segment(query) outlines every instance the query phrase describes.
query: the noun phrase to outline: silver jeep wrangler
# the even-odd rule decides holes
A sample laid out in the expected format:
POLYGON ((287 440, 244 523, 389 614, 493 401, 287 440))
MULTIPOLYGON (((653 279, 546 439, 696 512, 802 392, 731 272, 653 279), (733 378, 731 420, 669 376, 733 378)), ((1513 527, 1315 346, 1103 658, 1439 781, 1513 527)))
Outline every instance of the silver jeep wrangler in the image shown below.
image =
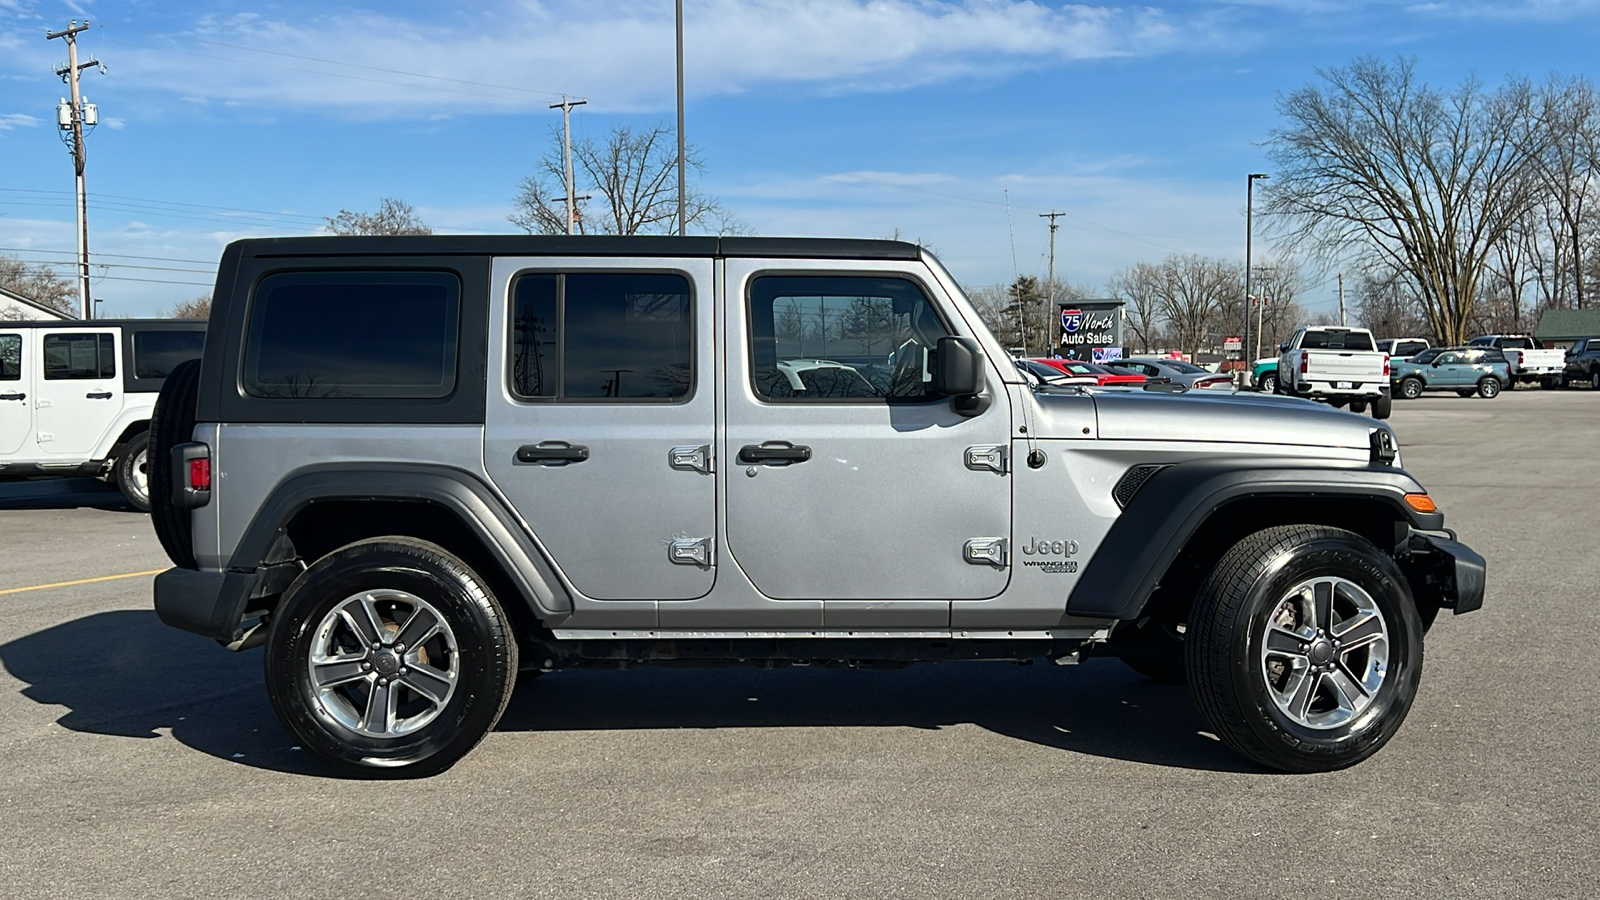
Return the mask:
POLYGON ((433 236, 241 240, 223 253, 203 359, 176 369, 163 386, 152 430, 153 523, 176 566, 155 579, 155 607, 163 621, 242 650, 263 645, 271 704, 300 744, 337 768, 371 776, 427 775, 450 767, 494 727, 518 678, 574 667, 685 661, 774 665, 1120 657, 1140 674, 1189 685, 1199 710, 1221 740, 1264 767, 1304 773, 1352 765, 1377 751, 1399 728, 1419 687, 1424 633, 1442 607, 1465 613, 1483 602, 1484 560, 1452 537, 1423 487, 1404 470, 1388 425, 1297 399, 1250 394, 1043 386, 1015 367, 939 262, 913 244, 879 241, 750 238, 433 236))

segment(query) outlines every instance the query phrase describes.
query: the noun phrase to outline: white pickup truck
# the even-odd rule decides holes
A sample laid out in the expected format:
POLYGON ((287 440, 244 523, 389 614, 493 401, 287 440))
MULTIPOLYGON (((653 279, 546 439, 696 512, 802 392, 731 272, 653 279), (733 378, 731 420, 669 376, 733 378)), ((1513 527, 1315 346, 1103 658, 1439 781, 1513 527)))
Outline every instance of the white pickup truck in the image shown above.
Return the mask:
POLYGON ((1348 406, 1352 412, 1366 412, 1369 406, 1375 418, 1388 419, 1391 409, 1389 355, 1377 350, 1371 332, 1365 329, 1330 326, 1306 326, 1297 330, 1289 341, 1280 345, 1277 392, 1321 401, 1337 406, 1348 406))
POLYGON ((1509 365, 1510 379, 1505 386, 1508 391, 1520 383, 1538 382, 1544 389, 1555 389, 1560 387, 1567 360, 1565 351, 1559 348, 1547 349, 1534 337, 1524 334, 1481 335, 1469 341, 1471 346, 1497 348, 1502 351, 1509 365))
POLYGON ((157 395, 169 371, 179 363, 201 356, 207 322, 191 320, 98 320, 70 322, 48 321, 0 322, 0 480, 59 476, 91 476, 114 482, 131 505, 149 511, 147 468, 148 427, 157 395))

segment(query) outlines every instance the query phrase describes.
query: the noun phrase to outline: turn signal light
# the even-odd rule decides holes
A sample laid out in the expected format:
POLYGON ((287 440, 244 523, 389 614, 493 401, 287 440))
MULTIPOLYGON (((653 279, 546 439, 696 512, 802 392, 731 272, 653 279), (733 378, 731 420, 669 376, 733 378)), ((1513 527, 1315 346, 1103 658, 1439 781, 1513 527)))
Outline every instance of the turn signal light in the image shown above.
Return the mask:
POLYGON ((1424 513, 1433 513, 1439 510, 1430 496, 1425 493, 1409 493, 1404 496, 1406 504, 1415 510, 1424 513))
POLYGON ((189 488, 198 491, 209 491, 211 487, 211 462, 209 458, 189 459, 189 488))

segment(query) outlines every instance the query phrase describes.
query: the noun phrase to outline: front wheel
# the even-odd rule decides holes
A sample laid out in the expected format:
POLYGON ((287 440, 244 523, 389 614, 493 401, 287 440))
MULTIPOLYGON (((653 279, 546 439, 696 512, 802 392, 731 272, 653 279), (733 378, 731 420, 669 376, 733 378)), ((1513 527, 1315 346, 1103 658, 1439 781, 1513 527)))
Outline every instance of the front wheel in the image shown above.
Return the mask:
POLYGON ((1481 379, 1477 387, 1477 395, 1485 399, 1494 399, 1501 391, 1501 383, 1498 379, 1491 376, 1481 379))
POLYGON ((1589 383, 1592 390, 1600 390, 1600 369, 1596 369, 1596 370, 1590 373, 1589 383))
POLYGON ((1421 379, 1413 377, 1405 377, 1400 384, 1400 396, 1404 399, 1411 400, 1418 399, 1424 391, 1424 385, 1421 379))
POLYGON ((1356 764, 1378 751, 1399 729, 1415 697, 1422 667, 1422 625, 1406 580, 1391 558, 1357 534, 1325 526, 1294 525, 1269 528, 1246 537, 1223 555, 1199 591, 1186 634, 1186 659, 1192 694, 1201 714, 1218 737, 1241 754, 1269 768, 1298 773, 1330 771, 1356 764))
POLYGON ((149 478, 149 434, 147 430, 135 436, 126 443, 116 461, 114 469, 116 485, 127 501, 139 511, 148 513, 151 509, 149 478))
POLYGON ((264 657, 268 695, 281 722, 309 751, 337 769, 368 778, 426 776, 447 769, 479 743, 498 720, 510 695, 518 667, 517 645, 504 612, 484 582, 468 566, 436 545, 400 536, 364 540, 336 550, 303 572, 286 591, 269 628, 264 657))

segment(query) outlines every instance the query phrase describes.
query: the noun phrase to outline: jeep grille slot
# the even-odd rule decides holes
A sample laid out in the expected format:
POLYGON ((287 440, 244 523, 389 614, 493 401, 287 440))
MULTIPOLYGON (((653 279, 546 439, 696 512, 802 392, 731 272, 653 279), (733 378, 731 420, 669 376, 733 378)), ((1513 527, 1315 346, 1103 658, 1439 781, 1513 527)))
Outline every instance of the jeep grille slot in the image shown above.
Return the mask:
POLYGON ((1170 464, 1142 464, 1129 468, 1112 490, 1113 497, 1119 508, 1125 508, 1142 486, 1155 474, 1170 464))

